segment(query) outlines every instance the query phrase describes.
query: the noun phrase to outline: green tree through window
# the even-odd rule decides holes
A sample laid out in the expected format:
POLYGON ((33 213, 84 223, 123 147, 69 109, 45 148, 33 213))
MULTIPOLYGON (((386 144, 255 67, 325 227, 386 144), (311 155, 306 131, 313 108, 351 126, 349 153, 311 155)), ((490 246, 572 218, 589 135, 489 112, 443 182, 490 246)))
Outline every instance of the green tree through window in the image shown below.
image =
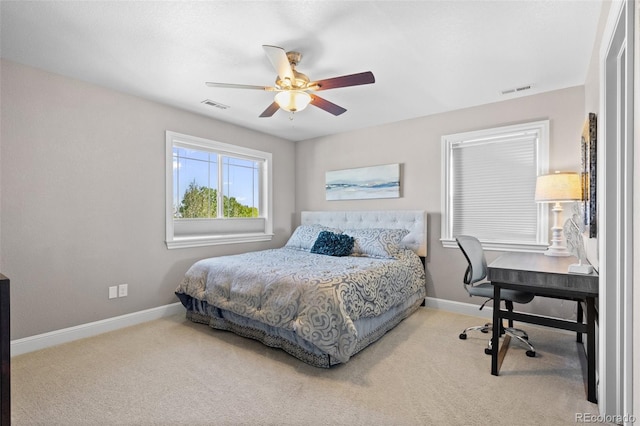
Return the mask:
MULTIPOLYGON (((217 217, 217 209, 218 197, 217 190, 207 187, 198 185, 194 179, 189 185, 184 195, 181 203, 178 209, 178 218, 213 218, 217 217)), ((223 209, 225 213, 225 217, 258 217, 258 208, 239 203, 235 197, 231 197, 223 196, 223 209)))

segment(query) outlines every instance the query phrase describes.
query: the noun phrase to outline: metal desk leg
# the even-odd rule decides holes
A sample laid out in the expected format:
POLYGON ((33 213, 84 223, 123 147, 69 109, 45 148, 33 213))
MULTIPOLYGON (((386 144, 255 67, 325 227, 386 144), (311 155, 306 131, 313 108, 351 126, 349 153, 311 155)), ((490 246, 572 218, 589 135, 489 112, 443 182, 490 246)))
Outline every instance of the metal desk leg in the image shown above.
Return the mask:
POLYGON ((595 308, 595 297, 587 297, 586 301, 587 309, 587 388, 587 400, 593 403, 597 403, 596 372, 596 360, 595 337, 595 317, 596 313, 595 308))
POLYGON ((492 335, 491 367, 491 374, 496 376, 499 375, 499 365, 498 361, 500 330, 501 321, 500 314, 500 286, 494 283, 493 312, 492 335))
MULTIPOLYGON (((580 301, 577 301, 577 321, 575 321, 579 324, 583 324, 583 314, 582 301, 578 300, 580 301)), ((581 332, 577 332, 576 335, 576 340, 579 344, 583 342, 583 337, 581 332)))

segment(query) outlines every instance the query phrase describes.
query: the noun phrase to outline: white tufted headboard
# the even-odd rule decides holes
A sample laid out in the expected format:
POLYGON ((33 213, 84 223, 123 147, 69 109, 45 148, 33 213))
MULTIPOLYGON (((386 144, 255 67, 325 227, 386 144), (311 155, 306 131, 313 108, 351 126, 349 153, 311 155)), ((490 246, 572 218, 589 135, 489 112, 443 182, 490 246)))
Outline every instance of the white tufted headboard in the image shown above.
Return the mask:
POLYGON ((406 229, 411 232, 402 240, 402 245, 416 252, 419 256, 426 257, 427 251, 427 231, 426 212, 421 210, 381 210, 377 211, 301 211, 301 225, 317 224, 342 229, 382 228, 395 229, 406 229))

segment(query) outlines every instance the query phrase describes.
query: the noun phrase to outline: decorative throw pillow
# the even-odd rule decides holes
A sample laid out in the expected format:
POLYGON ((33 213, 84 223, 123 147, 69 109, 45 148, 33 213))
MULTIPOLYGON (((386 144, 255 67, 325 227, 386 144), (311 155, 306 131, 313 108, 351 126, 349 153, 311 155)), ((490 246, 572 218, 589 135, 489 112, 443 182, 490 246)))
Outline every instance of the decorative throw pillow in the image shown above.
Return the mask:
POLYGON ((401 249, 400 243, 405 236, 410 232, 405 229, 366 228, 362 229, 344 230, 343 232, 354 237, 354 241, 353 254, 355 255, 382 258, 395 258, 398 253, 401 249))
POLYGON ((338 234, 328 231, 321 231, 318 236, 318 237, 311 250, 311 253, 314 253, 333 256, 347 256, 351 253, 354 243, 354 238, 345 234, 338 234))
POLYGON ((304 251, 310 251, 317 239, 320 233, 324 230, 340 233, 340 230, 326 227, 321 225, 312 224, 310 225, 302 225, 298 226, 286 244, 285 247, 291 248, 304 251))

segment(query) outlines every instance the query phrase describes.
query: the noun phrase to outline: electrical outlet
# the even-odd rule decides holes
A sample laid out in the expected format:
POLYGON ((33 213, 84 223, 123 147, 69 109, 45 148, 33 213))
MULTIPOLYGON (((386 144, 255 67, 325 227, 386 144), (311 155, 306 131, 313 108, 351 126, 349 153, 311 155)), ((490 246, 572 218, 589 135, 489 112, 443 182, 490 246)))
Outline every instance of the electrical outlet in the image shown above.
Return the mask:
POLYGON ((109 299, 117 298, 118 296, 118 286, 110 286, 109 289, 109 299))
POLYGON ((122 284, 118 285, 118 297, 126 297, 128 294, 128 284, 122 284))
POLYGON ((126 297, 128 294, 128 284, 120 284, 118 287, 118 297, 126 297))

